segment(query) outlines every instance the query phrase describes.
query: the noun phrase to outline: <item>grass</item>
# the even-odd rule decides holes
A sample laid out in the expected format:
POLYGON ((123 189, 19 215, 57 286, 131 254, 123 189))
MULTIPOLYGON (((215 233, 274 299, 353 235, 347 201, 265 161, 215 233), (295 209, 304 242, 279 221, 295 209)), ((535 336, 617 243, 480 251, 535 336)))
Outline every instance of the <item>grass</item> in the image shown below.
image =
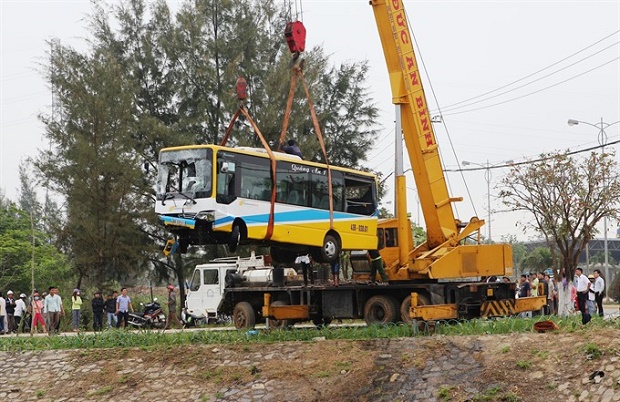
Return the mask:
POLYGON ((437 396, 437 398, 443 401, 448 401, 452 400, 453 392, 455 388, 454 386, 442 386, 441 388, 440 386, 437 396))
POLYGON ((532 364, 530 361, 525 360, 521 360, 516 363, 516 366, 521 369, 525 370, 530 368, 532 364))
POLYGON ((90 396, 93 396, 98 395, 96 396, 104 395, 108 393, 114 389, 114 386, 112 385, 108 385, 103 387, 89 393, 90 396))
POLYGON ((602 353, 601 349, 595 344, 591 343, 587 343, 584 347, 585 354, 592 359, 597 359, 601 357, 602 353))
MULTIPOLYGON (((286 330, 259 330, 248 336, 248 331, 189 331, 172 333, 152 331, 136 331, 114 330, 97 333, 81 333, 75 336, 39 336, 35 337, 19 336, 9 336, 0 338, 0 351, 58 350, 63 349, 134 348, 148 349, 197 344, 239 344, 246 350, 250 344, 265 344, 288 341, 310 341, 318 336, 330 340, 365 340, 381 338, 398 338, 430 335, 419 332, 418 325, 393 324, 385 326, 308 328, 293 328, 286 330)), ((560 331, 569 332, 578 331, 584 328, 613 328, 620 329, 620 320, 594 320, 585 327, 581 325, 579 317, 554 317, 542 316, 534 318, 524 318, 514 317, 488 320, 482 319, 463 321, 450 320, 436 322, 431 335, 477 335, 533 332, 533 323, 548 319, 552 320, 560 326, 560 331)), ((601 350, 595 345, 590 345, 586 351, 588 355, 592 354, 593 358, 600 357, 601 350)), ((500 353, 508 353, 511 349, 504 347, 500 353)), ((537 352, 539 357, 544 358, 546 352, 537 352)))

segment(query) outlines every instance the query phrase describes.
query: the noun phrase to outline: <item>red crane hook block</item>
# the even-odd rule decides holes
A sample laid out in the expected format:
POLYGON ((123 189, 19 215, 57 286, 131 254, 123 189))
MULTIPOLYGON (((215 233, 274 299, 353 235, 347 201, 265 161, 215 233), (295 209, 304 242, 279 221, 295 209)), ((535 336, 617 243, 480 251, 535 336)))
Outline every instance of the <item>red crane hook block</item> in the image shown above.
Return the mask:
POLYGON ((299 54, 305 50, 306 29, 301 21, 296 21, 294 22, 287 22, 285 29, 285 36, 290 52, 299 54))
POLYGON ((236 82, 236 87, 237 99, 241 101, 246 99, 247 97, 247 84, 246 80, 242 77, 239 77, 236 82))

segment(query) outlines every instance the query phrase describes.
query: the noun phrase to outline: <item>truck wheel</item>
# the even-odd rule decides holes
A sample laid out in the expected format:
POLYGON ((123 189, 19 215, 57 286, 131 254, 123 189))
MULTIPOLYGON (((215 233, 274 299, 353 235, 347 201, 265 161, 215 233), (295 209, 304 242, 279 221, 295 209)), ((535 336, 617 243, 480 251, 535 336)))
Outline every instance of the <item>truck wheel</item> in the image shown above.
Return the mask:
MULTIPOLYGON (((281 320, 274 319, 270 318, 269 321, 269 327, 276 329, 284 329, 288 328, 292 326, 292 323, 288 320, 285 319, 281 320)), ((276 301, 271 304, 273 306, 284 306, 290 304, 284 301, 276 301)))
POLYGON ((396 302, 394 299, 388 296, 378 295, 370 298, 366 303, 364 307, 364 319, 367 325, 379 324, 384 325, 395 321, 398 317, 396 302))
POLYGON ((237 248, 240 243, 241 235, 240 229, 238 224, 234 224, 228 244, 230 253, 231 252, 235 252, 237 248))
POLYGON ((338 261, 340 254, 340 244, 337 238, 331 234, 327 234, 323 241, 323 245, 318 251, 318 255, 321 262, 330 263, 334 261, 338 261))
MULTIPOLYGON (((409 313, 411 305, 411 295, 408 295, 401 304, 400 311, 400 317, 402 322, 410 325, 413 321, 409 313)), ((418 294, 418 305, 429 305, 431 304, 428 298, 422 294, 418 294)))
POLYGON ((233 312, 233 320, 234 324, 237 329, 251 329, 255 327, 256 321, 256 316, 255 312, 250 303, 246 302, 240 302, 235 305, 233 312))

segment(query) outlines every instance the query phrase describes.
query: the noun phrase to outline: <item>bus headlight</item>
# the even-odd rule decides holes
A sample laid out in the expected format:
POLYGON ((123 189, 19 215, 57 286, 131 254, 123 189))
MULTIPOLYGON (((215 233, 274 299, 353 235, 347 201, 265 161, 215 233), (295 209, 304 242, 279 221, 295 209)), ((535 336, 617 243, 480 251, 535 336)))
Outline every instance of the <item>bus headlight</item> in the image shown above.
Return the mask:
POLYGON ((213 222, 215 221, 215 213, 212 211, 201 211, 203 212, 199 212, 195 217, 195 219, 199 219, 204 221, 213 222))

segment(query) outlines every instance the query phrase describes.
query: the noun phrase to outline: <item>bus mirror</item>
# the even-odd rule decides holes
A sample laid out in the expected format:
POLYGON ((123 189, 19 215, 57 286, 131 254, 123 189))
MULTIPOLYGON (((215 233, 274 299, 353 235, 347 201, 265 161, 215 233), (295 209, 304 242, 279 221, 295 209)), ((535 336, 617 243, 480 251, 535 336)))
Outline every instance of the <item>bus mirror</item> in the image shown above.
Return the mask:
POLYGON ((223 173, 227 173, 229 169, 229 165, 228 162, 222 162, 221 165, 220 172, 223 173))

